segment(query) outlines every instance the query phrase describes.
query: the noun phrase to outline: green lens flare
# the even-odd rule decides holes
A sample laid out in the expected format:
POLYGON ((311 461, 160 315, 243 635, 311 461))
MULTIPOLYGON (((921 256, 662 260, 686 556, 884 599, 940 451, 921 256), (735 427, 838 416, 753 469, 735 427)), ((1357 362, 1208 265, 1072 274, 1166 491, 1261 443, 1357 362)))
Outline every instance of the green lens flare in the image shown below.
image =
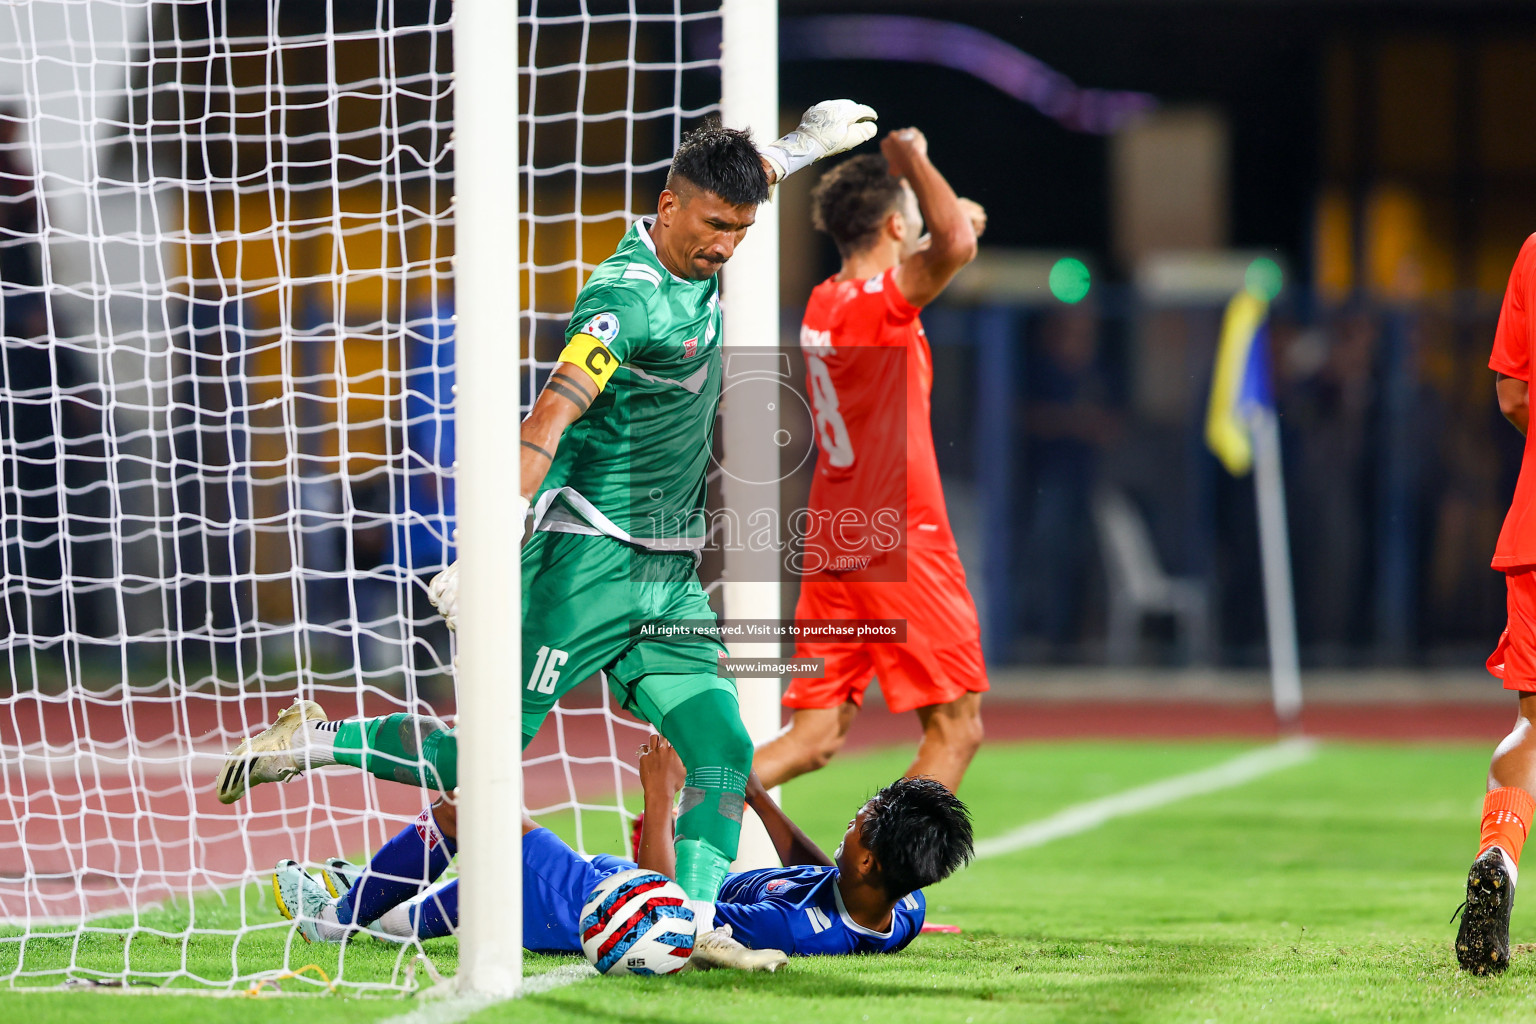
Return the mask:
POLYGON ((1250 263, 1245 272, 1245 287, 1254 294, 1267 300, 1274 300, 1283 288, 1283 272, 1275 261, 1266 257, 1261 257, 1250 263))
POLYGON ((1091 285, 1091 276, 1088 268, 1082 261, 1075 258, 1067 257, 1058 260, 1051 268, 1048 279, 1048 285, 1053 296, 1063 303, 1072 304, 1078 303, 1088 295, 1091 285))

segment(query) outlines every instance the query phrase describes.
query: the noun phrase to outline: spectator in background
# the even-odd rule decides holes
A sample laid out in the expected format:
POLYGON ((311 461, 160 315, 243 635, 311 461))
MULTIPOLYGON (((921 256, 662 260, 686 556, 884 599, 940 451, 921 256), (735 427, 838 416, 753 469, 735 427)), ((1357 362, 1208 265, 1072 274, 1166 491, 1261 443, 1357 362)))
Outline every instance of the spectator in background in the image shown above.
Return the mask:
POLYGON ((404 525, 396 527, 394 561, 404 569, 433 575, 456 559, 452 538, 456 520, 455 485, 450 472, 456 460, 453 390, 455 385, 454 301, 451 295, 440 297, 434 305, 415 308, 407 326, 405 402, 407 465, 407 485, 397 491, 397 512, 409 515, 404 525))
POLYGON ((1374 479, 1371 444, 1377 390, 1374 373, 1380 326, 1365 309, 1349 309, 1327 329, 1294 338, 1281 355, 1282 404, 1288 429, 1291 495, 1293 558, 1296 569, 1298 625, 1303 643, 1337 653, 1369 633, 1366 567, 1372 536, 1365 523, 1374 479))
POLYGON ((1511 433, 1490 419, 1484 368, 1461 352, 1456 329, 1450 321, 1431 316, 1418 320, 1421 333, 1416 342, 1420 399, 1414 403, 1413 418, 1419 452, 1416 485, 1422 497, 1423 515, 1420 560, 1421 599, 1416 632, 1424 647, 1454 644, 1456 637, 1474 633, 1504 611, 1502 590, 1489 585, 1489 574, 1482 568, 1482 557, 1496 542, 1501 522, 1498 512, 1503 498, 1499 487, 1505 455, 1499 444, 1489 444, 1490 422, 1500 439, 1511 433))
POLYGON ((103 475, 101 448, 103 403, 70 349, 55 344, 49 330, 58 328, 56 312, 52 323, 43 287, 42 205, 35 174, 22 160, 21 111, 0 105, 0 437, 7 454, 0 466, 0 493, 4 494, 3 571, 12 582, 5 596, 6 621, 0 625, 0 635, 27 634, 50 646, 65 632, 63 601, 77 600, 71 625, 77 634, 102 637, 114 631, 99 619, 91 593, 66 590, 60 585, 68 563, 76 580, 102 574, 100 544, 91 542, 107 516, 105 490, 93 486, 103 475), (67 543, 73 549, 66 564, 64 548, 67 543))
POLYGON ((1121 416, 1113 407, 1099 357, 1099 319, 1091 306, 1065 306, 1046 314, 1040 326, 1039 341, 1027 351, 1025 379, 1025 506, 1028 518, 1023 549, 1025 634, 1048 644, 1054 657, 1072 656, 1081 637, 1085 571, 1092 555, 1092 496, 1098 477, 1101 450, 1115 440, 1121 429, 1121 416))
MULTIPOLYGON (((394 525, 388 559, 407 577, 406 606, 400 612, 414 622, 415 645, 408 658, 417 668, 447 663, 447 629, 427 599, 425 588, 414 586, 414 577, 430 578, 457 558, 453 538, 456 521, 455 482, 451 474, 456 458, 453 392, 455 380, 454 301, 451 293, 413 307, 407 326, 405 397, 404 401, 406 464, 405 484, 395 488, 394 525)), ((514 405, 509 422, 515 424, 517 411, 514 405)))
MULTIPOLYGON (((39 231, 39 204, 34 175, 21 161, 20 154, 23 144, 19 136, 22 115, 13 107, 0 105, 0 279, 8 306, 13 298, 23 295, 25 289, 37 289, 41 283, 41 261, 39 231)), ((46 328, 45 323, 42 329, 30 334, 17 334, 8 328, 6 336, 31 337, 40 335, 46 328)))

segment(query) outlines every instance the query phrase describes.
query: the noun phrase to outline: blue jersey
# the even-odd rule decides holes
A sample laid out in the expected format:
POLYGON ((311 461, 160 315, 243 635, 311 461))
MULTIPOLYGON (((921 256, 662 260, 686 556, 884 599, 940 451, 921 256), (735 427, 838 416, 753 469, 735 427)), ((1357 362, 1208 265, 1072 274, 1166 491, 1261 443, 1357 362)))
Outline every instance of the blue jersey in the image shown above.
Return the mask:
POLYGON ((898 900, 888 931, 880 932, 855 923, 844 907, 837 883, 838 871, 836 867, 794 866, 730 874, 722 886, 716 905, 715 923, 731 925, 734 938, 753 949, 775 948, 791 955, 826 955, 893 952, 903 949, 919 934, 925 917, 925 900, 920 890, 898 900))
MULTIPOLYGON (((907 946, 920 931, 925 915, 925 899, 919 890, 898 901, 889 930, 884 933, 858 925, 846 914, 836 883, 836 867, 797 866, 729 874, 716 903, 715 923, 731 925, 733 936, 751 949, 775 948, 793 956, 895 952, 907 946)), ((523 942, 527 949, 544 952, 582 952, 578 924, 585 901, 600 881, 614 873, 635 868, 635 862, 606 854, 584 859, 553 833, 540 827, 523 836, 523 942)))

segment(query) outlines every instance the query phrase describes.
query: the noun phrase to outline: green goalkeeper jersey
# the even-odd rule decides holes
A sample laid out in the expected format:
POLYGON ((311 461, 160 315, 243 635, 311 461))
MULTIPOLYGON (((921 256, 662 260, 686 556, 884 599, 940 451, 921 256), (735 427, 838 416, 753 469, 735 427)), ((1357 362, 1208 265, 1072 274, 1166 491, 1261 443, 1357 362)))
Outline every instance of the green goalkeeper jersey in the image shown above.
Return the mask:
POLYGON ((567 429, 535 502, 537 529, 600 534, 654 550, 693 550, 702 546, 705 533, 705 489, 722 378, 722 340, 718 274, 700 282, 674 277, 658 260, 646 220, 632 225, 612 256, 597 267, 580 293, 566 333, 567 341, 583 334, 596 339, 619 364, 587 412, 567 429))

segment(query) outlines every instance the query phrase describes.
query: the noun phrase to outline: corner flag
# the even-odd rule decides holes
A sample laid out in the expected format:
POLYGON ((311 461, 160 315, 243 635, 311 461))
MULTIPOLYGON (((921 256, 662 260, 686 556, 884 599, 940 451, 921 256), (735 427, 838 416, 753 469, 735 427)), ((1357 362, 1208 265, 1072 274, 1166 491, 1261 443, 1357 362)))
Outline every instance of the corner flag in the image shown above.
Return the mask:
POLYGON ((1253 464, 1253 432, 1257 415, 1274 409, 1270 372, 1267 318, 1269 302, 1244 288, 1229 302, 1223 320, 1206 420, 1206 440, 1209 447, 1229 472, 1235 476, 1247 475, 1253 464))
POLYGON ((1254 471, 1273 699, 1277 718, 1283 723, 1296 724, 1302 703, 1279 429, 1271 379, 1267 319, 1270 303, 1264 298, 1244 288, 1227 305, 1217 351, 1206 423, 1206 442, 1225 468, 1236 477, 1254 471))

